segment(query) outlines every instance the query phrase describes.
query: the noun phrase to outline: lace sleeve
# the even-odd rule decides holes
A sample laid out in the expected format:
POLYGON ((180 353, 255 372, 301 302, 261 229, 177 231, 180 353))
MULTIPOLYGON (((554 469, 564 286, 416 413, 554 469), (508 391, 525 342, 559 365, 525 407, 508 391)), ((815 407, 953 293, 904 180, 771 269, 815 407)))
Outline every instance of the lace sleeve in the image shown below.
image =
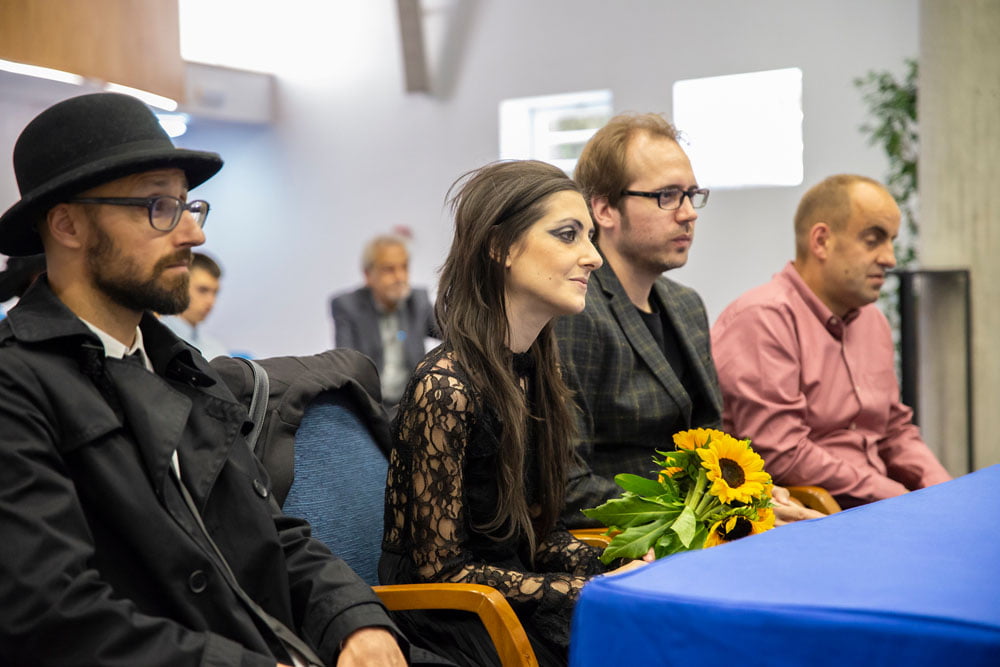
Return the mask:
POLYGON ((576 576, 589 577, 598 574, 604 573, 607 569, 599 559, 602 550, 586 544, 575 537, 565 530, 558 529, 553 531, 538 545, 535 556, 536 568, 545 571, 555 571, 568 572, 576 576))
POLYGON ((541 574, 500 568, 478 559, 466 546, 468 531, 463 499, 463 463, 473 417, 472 401, 463 383, 454 375, 439 367, 418 380, 400 415, 398 425, 398 442, 412 458, 409 480, 390 480, 391 483, 405 483, 411 491, 408 510, 411 533, 411 554, 418 576, 426 581, 487 584, 496 588, 512 603, 530 603, 535 608, 534 617, 541 613, 558 617, 567 629, 573 604, 586 579, 568 572, 541 574))

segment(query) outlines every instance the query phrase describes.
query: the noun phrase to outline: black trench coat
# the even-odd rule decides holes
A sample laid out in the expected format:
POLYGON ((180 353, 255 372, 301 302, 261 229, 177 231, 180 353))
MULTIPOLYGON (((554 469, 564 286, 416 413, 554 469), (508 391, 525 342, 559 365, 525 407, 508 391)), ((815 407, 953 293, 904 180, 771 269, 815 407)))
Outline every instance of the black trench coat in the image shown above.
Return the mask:
POLYGON ((227 583, 224 567, 199 529, 171 472, 171 453, 178 449, 183 482, 199 509, 208 532, 250 598, 308 642, 327 665, 335 662, 341 641, 356 628, 375 625, 395 629, 373 592, 347 565, 312 538, 306 523, 282 515, 271 495, 265 471, 250 454, 242 435, 247 414, 201 356, 147 314, 141 324, 145 346, 157 374, 125 361, 105 358, 100 341, 55 296, 41 278, 0 325, 0 665, 268 665, 287 658, 273 633, 254 618, 227 583))

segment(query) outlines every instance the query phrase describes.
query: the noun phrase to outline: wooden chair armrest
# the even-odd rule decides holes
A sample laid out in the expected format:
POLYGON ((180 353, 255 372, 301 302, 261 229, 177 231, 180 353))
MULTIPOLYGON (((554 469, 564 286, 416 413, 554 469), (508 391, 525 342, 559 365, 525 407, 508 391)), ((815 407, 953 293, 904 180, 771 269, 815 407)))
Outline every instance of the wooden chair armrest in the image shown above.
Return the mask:
POLYGON ((587 528, 583 529, 574 529, 569 531, 574 537, 587 544, 599 548, 606 548, 611 542, 611 536, 606 534, 608 530, 601 528, 587 528))
POLYGON ((519 620, 506 599, 496 590, 488 586, 475 584, 423 583, 376 586, 372 588, 387 608, 393 611, 441 609, 461 610, 476 613, 488 631, 503 665, 519 665, 534 667, 538 665, 533 649, 519 620))
POLYGON ((816 510, 825 514, 831 514, 841 511, 841 507, 827 490, 823 487, 808 485, 803 486, 790 486, 786 487, 793 498, 798 500, 806 507, 816 510))

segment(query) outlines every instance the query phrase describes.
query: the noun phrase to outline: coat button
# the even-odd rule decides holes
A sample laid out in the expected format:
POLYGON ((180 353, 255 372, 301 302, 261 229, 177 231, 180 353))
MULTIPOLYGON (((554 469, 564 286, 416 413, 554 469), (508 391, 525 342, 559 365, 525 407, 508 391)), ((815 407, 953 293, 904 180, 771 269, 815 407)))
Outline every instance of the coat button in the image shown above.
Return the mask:
POLYGON ((203 592, 207 587, 207 575, 201 570, 196 570, 191 573, 188 580, 188 584, 191 591, 197 594, 203 592))
POLYGON ((268 498, 268 490, 264 484, 256 478, 253 482, 253 488, 256 493, 262 498, 268 498))

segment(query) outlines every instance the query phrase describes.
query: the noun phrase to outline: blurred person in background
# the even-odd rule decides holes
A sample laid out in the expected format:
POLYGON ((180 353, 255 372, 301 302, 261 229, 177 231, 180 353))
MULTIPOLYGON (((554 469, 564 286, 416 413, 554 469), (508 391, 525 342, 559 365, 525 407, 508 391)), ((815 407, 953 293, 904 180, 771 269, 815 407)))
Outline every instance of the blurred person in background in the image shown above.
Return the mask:
POLYGON ((411 288, 409 280, 409 255, 406 240, 400 235, 382 235, 371 240, 363 251, 362 262, 365 284, 362 288, 332 297, 330 304, 334 326, 335 346, 358 350, 373 360, 378 370, 381 384, 383 404, 390 408, 397 404, 413 369, 425 354, 425 337, 440 338, 429 298, 426 289, 411 288))
POLYGON ((220 288, 222 270, 218 263, 206 254, 194 252, 192 258, 189 286, 190 299, 188 307, 177 315, 162 316, 161 321, 177 335, 198 349, 206 359, 229 355, 229 350, 222 342, 204 331, 201 326, 214 307, 220 288))

